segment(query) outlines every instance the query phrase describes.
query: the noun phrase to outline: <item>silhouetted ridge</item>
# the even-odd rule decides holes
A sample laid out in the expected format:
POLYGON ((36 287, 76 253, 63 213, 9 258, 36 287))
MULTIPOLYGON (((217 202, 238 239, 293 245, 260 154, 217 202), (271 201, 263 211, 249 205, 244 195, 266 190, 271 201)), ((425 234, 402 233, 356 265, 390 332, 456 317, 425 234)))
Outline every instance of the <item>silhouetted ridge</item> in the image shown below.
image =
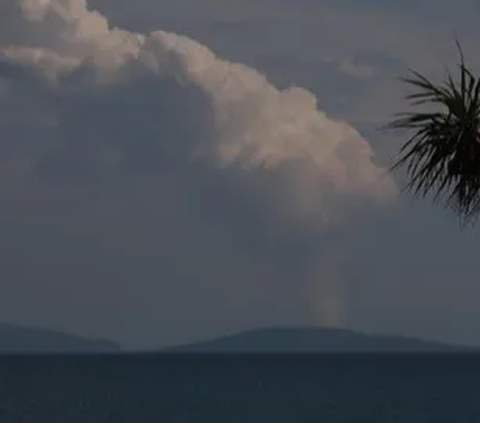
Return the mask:
POLYGON ((297 353, 334 352, 440 352, 473 351, 470 347, 455 346, 442 343, 398 336, 388 336, 370 335, 343 329, 307 328, 275 328, 271 329, 262 329, 250 331, 186 345, 162 349, 166 352, 237 353, 255 353, 259 352, 272 353, 297 353))
POLYGON ((120 347, 112 341, 89 339, 52 330, 27 327, 5 323, 0 323, 0 353, 97 353, 120 352, 120 347))

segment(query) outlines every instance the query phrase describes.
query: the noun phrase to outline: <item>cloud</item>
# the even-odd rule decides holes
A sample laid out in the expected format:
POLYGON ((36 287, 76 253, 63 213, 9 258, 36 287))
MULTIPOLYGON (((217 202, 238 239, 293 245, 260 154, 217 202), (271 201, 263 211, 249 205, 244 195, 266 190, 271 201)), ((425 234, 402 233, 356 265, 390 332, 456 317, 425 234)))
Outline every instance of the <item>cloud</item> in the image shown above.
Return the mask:
MULTIPOLYGON (((278 323, 317 323, 319 302, 312 294, 329 295, 330 279, 337 278, 335 269, 322 270, 322 260, 329 256, 331 241, 355 201, 389 202, 397 192, 393 182, 375 162, 369 143, 349 124, 331 119, 317 108, 315 95, 299 87, 277 90, 262 74, 247 66, 222 60, 205 46, 182 35, 161 31, 141 35, 109 26, 107 19, 80 0, 7 1, 0 8, 0 182, 2 190, 0 224, 7 234, 0 243, 7 296, 3 313, 14 315, 8 304, 24 303, 23 315, 52 323, 61 319, 71 327, 114 333, 125 341, 142 343, 158 333, 167 342, 196 334, 278 323), (34 299, 24 300, 29 288, 38 293, 34 299), (24 269, 14 267, 23 261, 24 269)), ((341 318, 340 290, 331 288, 333 307, 321 320, 335 325, 341 318)))
MULTIPOLYGON (((298 2, 271 0, 246 0, 239 2, 216 0, 179 0, 171 3, 150 0, 91 0, 90 5, 100 10, 117 26, 144 33, 159 27, 184 34, 209 46, 218 56, 259 69, 278 87, 301 86, 316 94, 321 108, 331 116, 344 119, 360 131, 374 149, 376 163, 387 163, 403 138, 379 130, 395 113, 406 109, 405 88, 396 78, 408 72, 408 67, 420 70, 438 81, 444 77, 445 65, 454 67, 459 57, 453 37, 458 36, 462 43, 466 58, 475 71, 480 66, 476 54, 479 30, 476 19, 479 3, 471 0, 414 2, 407 8, 403 2, 377 2, 366 8, 363 2, 344 2, 321 0, 299 6, 298 2), (374 77, 357 79, 341 72, 340 64, 346 61, 367 66, 374 71, 374 77)), ((453 342, 478 342, 478 309, 473 299, 478 297, 477 270, 478 230, 459 231, 455 216, 426 202, 414 201, 406 193, 386 212, 381 208, 361 215, 361 225, 342 225, 342 231, 331 230, 314 238, 329 248, 302 253, 316 263, 315 279, 323 281, 328 277, 333 283, 319 283, 310 291, 306 286, 306 272, 300 272, 276 300, 289 296, 291 305, 301 303, 300 293, 309 292, 311 305, 314 298, 319 304, 315 312, 318 321, 339 319, 352 328, 424 337, 453 342), (337 303, 326 298, 342 298, 337 303)), ((348 215, 360 218, 349 202, 348 215)), ((338 220, 338 195, 335 215, 338 220)), ((263 324, 257 313, 257 324, 263 324)))

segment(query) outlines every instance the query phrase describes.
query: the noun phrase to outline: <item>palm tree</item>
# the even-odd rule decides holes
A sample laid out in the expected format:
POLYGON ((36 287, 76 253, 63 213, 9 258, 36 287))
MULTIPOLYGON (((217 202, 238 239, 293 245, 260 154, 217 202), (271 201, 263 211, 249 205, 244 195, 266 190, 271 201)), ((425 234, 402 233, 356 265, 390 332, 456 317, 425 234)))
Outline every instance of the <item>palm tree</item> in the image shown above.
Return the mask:
POLYGON ((416 90, 406 97, 412 106, 434 106, 435 111, 419 111, 397 114, 397 118, 387 126, 391 129, 414 132, 401 148, 397 159, 390 170, 392 171, 402 167, 406 168, 408 182, 404 188, 422 197, 433 194, 433 201, 454 210, 463 224, 469 222, 473 223, 480 214, 480 78, 476 78, 465 64, 463 52, 457 40, 457 45, 460 55, 459 76, 456 81, 448 71, 446 81, 435 84, 419 73, 411 70, 411 76, 400 79, 416 90))

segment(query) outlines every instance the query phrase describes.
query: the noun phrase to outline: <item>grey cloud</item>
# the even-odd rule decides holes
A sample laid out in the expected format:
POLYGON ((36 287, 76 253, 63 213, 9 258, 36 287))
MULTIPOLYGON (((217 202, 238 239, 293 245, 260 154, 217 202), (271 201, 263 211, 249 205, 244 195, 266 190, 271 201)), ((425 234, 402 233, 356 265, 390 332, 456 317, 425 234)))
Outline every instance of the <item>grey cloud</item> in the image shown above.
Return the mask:
POLYGON ((190 338, 270 324, 340 324, 344 313, 336 266, 329 267, 332 243, 340 231, 341 215, 348 219, 350 206, 361 199, 390 200, 395 193, 395 186, 372 161, 373 154, 367 142, 348 124, 332 120, 316 108, 314 95, 300 88, 278 91, 260 74, 247 67, 219 59, 205 47, 189 39, 161 31, 145 36, 110 28, 103 16, 86 10, 82 1, 51 0, 38 9, 21 9, 11 0, 11 19, 19 23, 4 40, 1 74, 10 87, 0 101, 3 110, 16 103, 0 126, 0 138, 3 152, 0 165, 2 191, 0 221, 3 235, 0 241, 2 278, 1 317, 47 325, 91 335, 113 336, 131 346, 179 342, 190 338), (26 79, 33 89, 24 90, 26 79))

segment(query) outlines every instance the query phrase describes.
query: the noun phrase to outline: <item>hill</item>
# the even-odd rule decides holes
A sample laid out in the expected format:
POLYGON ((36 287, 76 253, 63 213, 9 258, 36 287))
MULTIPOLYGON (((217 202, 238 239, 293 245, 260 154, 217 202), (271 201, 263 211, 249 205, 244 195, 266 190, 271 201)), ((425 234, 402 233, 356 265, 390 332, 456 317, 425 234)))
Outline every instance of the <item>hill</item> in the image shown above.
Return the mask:
POLYGON ((332 352, 449 352, 473 351, 473 348, 445 344, 438 342, 395 336, 386 336, 370 335, 343 329, 307 328, 275 328, 255 330, 186 345, 166 348, 162 352, 207 353, 309 353, 332 352))
POLYGON ((20 353, 24 354, 51 353, 105 353, 120 352, 120 347, 112 341, 89 339, 56 331, 29 327, 5 323, 0 323, 0 354, 11 354, 20 353))

